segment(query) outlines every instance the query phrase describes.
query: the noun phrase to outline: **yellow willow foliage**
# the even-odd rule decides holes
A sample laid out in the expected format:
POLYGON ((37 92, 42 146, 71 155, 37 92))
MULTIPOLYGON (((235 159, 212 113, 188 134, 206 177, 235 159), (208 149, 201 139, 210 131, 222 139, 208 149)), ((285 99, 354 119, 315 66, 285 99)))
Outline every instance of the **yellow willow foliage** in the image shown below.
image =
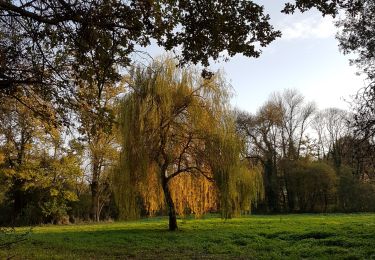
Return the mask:
POLYGON ((179 215, 191 214, 195 214, 196 217, 200 217, 204 214, 208 212, 216 212, 218 208, 217 207, 218 198, 217 195, 217 190, 216 186, 213 182, 202 176, 189 174, 184 173, 176 177, 172 180, 170 184, 171 186, 172 196, 175 202, 176 210, 179 215))
POLYGON ((151 164, 148 170, 147 177, 143 181, 138 183, 138 191, 141 198, 143 207, 146 212, 151 217, 164 208, 164 198, 163 191, 161 186, 159 174, 158 170, 156 166, 151 164))
POLYGON ((246 162, 240 162, 240 163, 234 177, 236 180, 232 191, 231 192, 232 206, 231 213, 234 217, 244 213, 251 213, 251 206, 255 204, 260 200, 264 198, 264 193, 262 173, 262 168, 259 166, 252 167, 246 162))
POLYGON ((257 166, 251 166, 248 162, 241 159, 241 151, 244 147, 243 143, 235 132, 233 118, 229 113, 222 121, 222 127, 227 131, 217 131, 212 137, 211 141, 207 143, 210 163, 220 195, 220 208, 223 218, 229 218, 240 215, 242 213, 251 212, 251 206, 264 196, 264 191, 261 171, 261 167, 257 166))
POLYGON ((168 59, 156 59, 148 68, 134 68, 126 79, 128 91, 123 100, 120 111, 120 122, 122 146, 121 158, 114 172, 115 194, 121 218, 135 218, 139 216, 141 208, 151 215, 165 208, 162 184, 163 180, 168 180, 167 184, 178 214, 192 212, 198 216, 220 207, 224 217, 229 217, 243 211, 250 211, 252 205, 261 194, 262 189, 258 171, 241 162, 240 154, 243 147, 236 133, 234 118, 229 111, 230 107, 229 103, 230 93, 228 85, 220 72, 209 79, 203 79, 198 71, 191 68, 182 69, 177 67, 175 60, 168 59), (213 179, 216 182, 209 182, 206 177, 213 179))
POLYGON ((115 196, 115 201, 118 207, 119 211, 119 218, 125 220, 131 220, 136 219, 140 217, 140 208, 138 202, 139 197, 135 182, 127 172, 125 163, 121 163, 121 157, 119 166, 113 168, 112 176, 113 180, 113 189, 115 196))

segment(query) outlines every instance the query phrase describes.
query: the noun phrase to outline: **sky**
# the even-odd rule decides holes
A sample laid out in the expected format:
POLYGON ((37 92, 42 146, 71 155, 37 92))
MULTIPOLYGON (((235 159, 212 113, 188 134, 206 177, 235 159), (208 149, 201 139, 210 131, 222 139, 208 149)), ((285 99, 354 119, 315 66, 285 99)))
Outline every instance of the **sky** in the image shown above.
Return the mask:
MULTIPOLYGON (((356 67, 349 64, 349 57, 342 54, 338 47, 338 42, 335 38, 337 31, 332 17, 323 17, 315 10, 303 13, 296 13, 292 15, 285 15, 280 12, 285 1, 279 0, 258 0, 257 2, 265 6, 265 11, 271 15, 271 24, 283 33, 282 37, 277 39, 267 47, 263 49, 262 55, 256 59, 237 55, 226 62, 222 61, 212 64, 211 69, 223 69, 227 79, 233 87, 235 93, 232 102, 234 107, 253 113, 266 101, 273 92, 281 91, 288 88, 299 90, 305 97, 306 101, 315 101, 319 109, 334 107, 348 109, 350 97, 355 94, 361 88, 365 86, 364 76, 358 76, 356 67)), ((150 54, 154 56, 162 53, 161 49, 154 46, 150 50, 150 54)))

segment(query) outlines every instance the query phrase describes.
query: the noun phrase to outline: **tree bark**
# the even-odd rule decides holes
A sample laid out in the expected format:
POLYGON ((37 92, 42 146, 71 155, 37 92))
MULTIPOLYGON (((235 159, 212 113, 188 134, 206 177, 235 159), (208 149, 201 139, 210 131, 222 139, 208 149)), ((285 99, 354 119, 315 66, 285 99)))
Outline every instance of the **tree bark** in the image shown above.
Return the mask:
POLYGON ((99 186, 97 181, 93 181, 91 184, 91 203, 90 216, 91 220, 95 221, 99 221, 98 210, 98 203, 99 197, 98 190, 99 186))
POLYGON ((24 209, 25 203, 24 198, 24 194, 22 191, 23 184, 24 184, 22 180, 18 179, 15 179, 13 183, 13 193, 12 195, 14 200, 13 209, 13 214, 12 219, 14 223, 17 223, 21 214, 23 207, 24 209))
POLYGON ((278 190, 277 175, 274 169, 274 165, 273 164, 272 159, 268 159, 265 163, 264 168, 264 175, 265 195, 265 199, 267 203, 267 209, 268 213, 275 213, 279 212, 278 201, 279 197, 278 196, 278 190))
MULTIPOLYGON (((24 180, 19 177, 16 177, 13 182, 13 197, 14 201, 13 210, 13 222, 15 223, 18 221, 23 209, 25 206, 25 196, 23 191, 22 190, 24 184, 24 180)), ((25 156, 25 146, 28 140, 25 136, 25 134, 23 130, 21 133, 21 140, 18 148, 17 159, 16 170, 19 171, 19 170, 23 165, 24 160, 25 156)))
POLYGON ((99 181, 100 171, 98 163, 94 159, 93 164, 92 181, 90 186, 91 190, 91 203, 90 216, 91 220, 99 222, 98 221, 100 220, 99 211, 99 181))
POLYGON ((171 231, 175 231, 178 229, 177 222, 175 206, 173 201, 169 187, 167 177, 166 179, 165 174, 163 174, 162 182, 162 186, 166 202, 168 208, 169 222, 169 230, 171 231))

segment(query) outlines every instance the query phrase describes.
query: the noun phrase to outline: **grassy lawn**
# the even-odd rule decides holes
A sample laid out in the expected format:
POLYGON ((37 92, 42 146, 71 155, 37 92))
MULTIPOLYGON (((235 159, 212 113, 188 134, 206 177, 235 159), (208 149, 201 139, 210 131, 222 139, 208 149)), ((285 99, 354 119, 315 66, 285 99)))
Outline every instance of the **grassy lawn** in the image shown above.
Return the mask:
POLYGON ((0 260, 10 256, 14 259, 177 259, 324 259, 375 259, 375 214, 336 214, 332 215, 296 215, 254 216, 244 217, 225 221, 219 218, 211 217, 197 220, 193 219, 179 219, 179 232, 167 232, 167 218, 144 219, 139 221, 59 226, 50 226, 34 227, 27 241, 16 245, 10 250, 0 250, 0 260))

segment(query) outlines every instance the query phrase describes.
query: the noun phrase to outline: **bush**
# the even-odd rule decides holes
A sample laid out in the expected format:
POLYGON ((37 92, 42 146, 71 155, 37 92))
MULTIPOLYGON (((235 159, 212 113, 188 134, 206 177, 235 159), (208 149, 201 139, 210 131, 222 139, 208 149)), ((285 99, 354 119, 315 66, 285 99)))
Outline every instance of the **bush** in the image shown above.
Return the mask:
POLYGON ((336 191, 336 185, 337 179, 336 174, 333 168, 324 162, 311 162, 307 160, 300 160, 296 161, 287 161, 282 164, 284 171, 285 183, 287 194, 288 205, 290 211, 303 212, 323 212, 332 211, 335 203, 336 191))

